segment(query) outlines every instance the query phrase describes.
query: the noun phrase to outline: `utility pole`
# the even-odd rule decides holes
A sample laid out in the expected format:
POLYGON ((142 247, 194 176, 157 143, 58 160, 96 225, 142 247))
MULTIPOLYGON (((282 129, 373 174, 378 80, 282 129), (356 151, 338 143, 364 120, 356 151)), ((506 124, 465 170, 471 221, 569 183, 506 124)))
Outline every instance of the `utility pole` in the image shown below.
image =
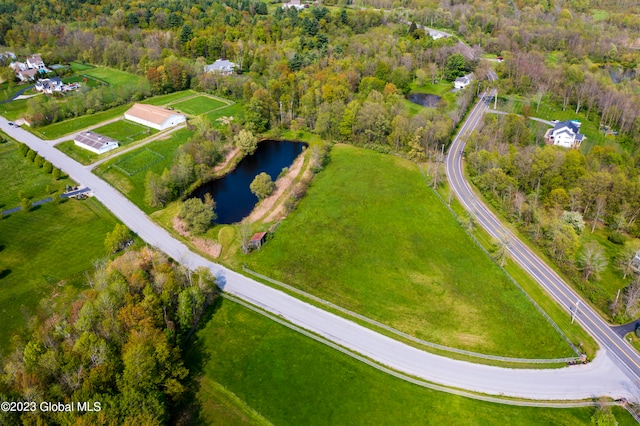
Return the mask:
POLYGON ((572 325, 578 313, 580 300, 577 300, 576 303, 575 309, 572 313, 571 322, 572 325))

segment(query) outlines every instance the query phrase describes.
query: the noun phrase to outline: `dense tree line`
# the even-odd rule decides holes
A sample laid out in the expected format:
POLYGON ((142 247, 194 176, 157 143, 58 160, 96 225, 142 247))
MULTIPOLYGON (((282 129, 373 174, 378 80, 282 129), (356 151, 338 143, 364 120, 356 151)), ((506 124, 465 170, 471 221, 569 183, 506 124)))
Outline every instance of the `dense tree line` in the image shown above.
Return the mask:
POLYGON ((136 252, 130 251, 108 264, 100 262, 88 281, 89 289, 83 292, 68 306, 54 308, 49 304, 43 305, 27 339, 18 343, 15 351, 3 360, 3 373, 0 377, 0 398, 4 401, 34 402, 39 408, 34 412, 0 412, 0 424, 161 424, 167 422, 170 408, 180 402, 185 393, 185 379, 189 373, 181 358, 182 346, 197 325, 203 313, 214 300, 218 292, 214 278, 207 269, 199 269, 192 272, 170 261, 163 255, 148 248, 136 252), (73 402, 100 402, 100 410, 91 412, 43 412, 39 404, 47 401, 67 404, 73 402))

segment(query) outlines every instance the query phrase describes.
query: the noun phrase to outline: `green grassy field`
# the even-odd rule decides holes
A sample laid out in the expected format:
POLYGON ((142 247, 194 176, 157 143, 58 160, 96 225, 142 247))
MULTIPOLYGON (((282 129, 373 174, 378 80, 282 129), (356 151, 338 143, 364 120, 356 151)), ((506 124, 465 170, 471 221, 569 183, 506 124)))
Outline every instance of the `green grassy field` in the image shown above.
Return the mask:
MULTIPOLYGON (((176 149, 187 141, 193 133, 185 129, 181 129, 173 133, 166 139, 155 141, 148 145, 134 150, 122 156, 112 159, 97 167, 95 173, 103 178, 119 190, 145 212, 150 213, 158 209, 149 207, 144 201, 145 188, 144 188, 147 171, 152 171, 156 173, 161 174, 164 168, 170 168, 176 149), (148 154, 141 154, 149 149, 165 158, 160 161, 156 162, 149 167, 131 176, 113 166, 117 163, 129 161, 139 162, 136 157, 148 154)), ((154 154, 153 159, 158 158, 154 154)))
MULTIPOLYGON (((9 215, 0 220, 0 310, 0 322, 4 325, 0 330, 0 353, 8 350, 11 336, 26 325, 28 316, 33 314, 41 299, 47 296, 52 301, 69 291, 74 291, 83 284, 84 272, 91 268, 95 259, 105 256, 104 241, 107 232, 112 230, 117 220, 96 200, 89 199, 82 201, 71 200, 58 204, 54 202, 35 207, 29 213, 20 212, 9 215)), ((20 187, 37 187, 39 192, 44 192, 44 183, 36 178, 28 178, 20 187)), ((0 192, 5 199, 9 190, 4 184, 0 192)))
POLYGON ((86 75, 105 82, 110 85, 120 86, 121 85, 138 84, 147 80, 144 77, 118 70, 113 68, 101 67, 95 67, 82 70, 82 74, 86 75))
POLYGON ((335 146, 327 170, 316 177, 306 196, 295 211, 279 227, 273 239, 258 252, 248 255, 239 255, 238 261, 248 264, 250 268, 405 332, 428 341, 479 352, 505 356, 537 358, 572 356, 569 347, 491 260, 478 248, 427 186, 418 168, 406 160, 348 146, 335 146))
POLYGON ((0 105, 0 111, 3 116, 9 120, 15 120, 22 117, 22 116, 27 110, 27 105, 28 99, 21 99, 17 100, 14 100, 10 102, 6 103, 0 105))
MULTIPOLYGON (((397 379, 302 335, 228 300, 224 300, 203 329, 198 332, 189 352, 187 366, 199 376, 196 405, 199 409, 199 424, 242 424, 271 422, 278 425, 322 425, 326 424, 361 425, 484 425, 497 424, 520 425, 568 425, 589 424, 594 408, 558 409, 519 407, 488 403, 434 391, 397 379)), ((620 425, 634 424, 630 414, 616 406, 613 410, 620 425)))
POLYGON ((90 64, 76 62, 72 62, 70 65, 72 70, 75 72, 83 71, 88 70, 95 68, 96 67, 90 64))
POLYGON ((104 155, 105 156, 111 154, 111 152, 100 155, 80 147, 76 146, 73 140, 69 140, 55 145, 55 148, 63 152, 68 156, 72 158, 82 164, 85 165, 91 164, 99 159, 104 155))
POLYGON ((69 134, 97 124, 117 117, 124 114, 132 105, 127 104, 104 111, 89 115, 87 115, 44 126, 31 130, 34 134, 44 139, 56 139, 69 134))
POLYGON ((111 123, 93 130, 96 133, 110 137, 117 140, 120 146, 124 146, 136 141, 146 138, 158 132, 157 130, 145 126, 128 120, 124 119, 111 123))
POLYGON ((212 122, 215 127, 220 127, 224 125, 218 120, 222 117, 233 117, 233 122, 237 123, 242 121, 244 114, 243 109, 243 105, 240 103, 236 103, 225 108, 218 109, 203 115, 212 122))
POLYGON ((221 107, 227 105, 223 102, 206 96, 198 96, 184 101, 170 104, 172 107, 181 112, 192 115, 200 115, 221 107))
POLYGON ((147 147, 125 156, 115 163, 114 163, 113 167, 129 176, 133 176, 141 172, 159 162, 165 160, 164 156, 149 148, 147 147))
POLYGON ((198 93, 192 90, 186 90, 184 91, 176 92, 164 95, 156 96, 140 102, 144 104, 149 104, 159 106, 164 106, 169 104, 194 95, 198 93))
MULTIPOLYGON (((71 181, 67 179, 56 180, 52 178, 51 174, 46 173, 22 156, 18 150, 18 145, 11 141, 0 145, 0 168, 4 176, 11 177, 2 180, 2 184, 0 190, 0 211, 6 210, 15 207, 20 206, 20 193, 22 192, 24 196, 34 201, 46 198, 50 195, 46 189, 48 185, 51 191, 63 190, 71 181)), ((3 137, 7 138, 6 134, 2 134, 3 137)))

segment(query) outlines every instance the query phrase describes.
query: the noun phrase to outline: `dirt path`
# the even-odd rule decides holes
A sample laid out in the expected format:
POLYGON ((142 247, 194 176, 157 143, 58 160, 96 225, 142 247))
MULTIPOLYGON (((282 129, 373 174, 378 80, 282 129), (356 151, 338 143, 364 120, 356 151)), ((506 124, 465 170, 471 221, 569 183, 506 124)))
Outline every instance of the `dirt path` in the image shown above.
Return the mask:
POLYGON ((288 173, 283 177, 276 181, 276 188, 270 196, 260 202, 247 218, 244 219, 243 222, 254 222, 271 212, 265 221, 272 221, 283 215, 283 208, 284 200, 280 200, 283 194, 291 185, 294 180, 299 174, 304 163, 304 155, 300 155, 291 166, 288 173), (279 205, 272 211, 271 210, 279 201, 281 201, 279 205))
POLYGON ((223 162, 218 165, 214 167, 213 172, 216 173, 226 168, 231 160, 236 156, 239 151, 239 148, 235 147, 229 151, 226 155, 223 162))

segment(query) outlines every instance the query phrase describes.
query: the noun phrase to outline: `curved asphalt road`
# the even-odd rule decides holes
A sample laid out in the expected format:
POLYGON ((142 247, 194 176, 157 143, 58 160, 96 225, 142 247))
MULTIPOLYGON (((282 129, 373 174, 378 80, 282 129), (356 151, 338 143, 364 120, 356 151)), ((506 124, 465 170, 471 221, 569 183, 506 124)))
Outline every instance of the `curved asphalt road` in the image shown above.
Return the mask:
POLYGON ((315 307, 212 262, 192 252, 183 244, 175 239, 166 231, 154 223, 137 207, 111 186, 49 144, 22 129, 9 127, 6 120, 0 116, 0 128, 14 138, 25 143, 49 161, 69 174, 71 178, 93 190, 95 196, 121 220, 144 240, 190 268, 201 266, 209 267, 218 278, 218 283, 223 290, 353 351, 394 369, 439 384, 494 395, 512 396, 538 400, 552 400, 589 399, 604 395, 616 398, 635 400, 640 391, 635 383, 629 380, 603 352, 590 364, 550 370, 530 370, 502 368, 454 360, 425 352, 402 343, 315 307))
POLYGON ((588 304, 547 265, 501 223, 478 197, 466 180, 463 172, 462 155, 465 144, 464 139, 481 120, 489 104, 494 92, 485 93, 474 107, 451 145, 446 162, 446 172, 451 186, 466 209, 475 216, 479 224, 498 240, 507 240, 510 255, 519 265, 536 279, 542 287, 590 333, 607 352, 630 380, 637 385, 640 379, 640 354, 619 336, 588 304))

